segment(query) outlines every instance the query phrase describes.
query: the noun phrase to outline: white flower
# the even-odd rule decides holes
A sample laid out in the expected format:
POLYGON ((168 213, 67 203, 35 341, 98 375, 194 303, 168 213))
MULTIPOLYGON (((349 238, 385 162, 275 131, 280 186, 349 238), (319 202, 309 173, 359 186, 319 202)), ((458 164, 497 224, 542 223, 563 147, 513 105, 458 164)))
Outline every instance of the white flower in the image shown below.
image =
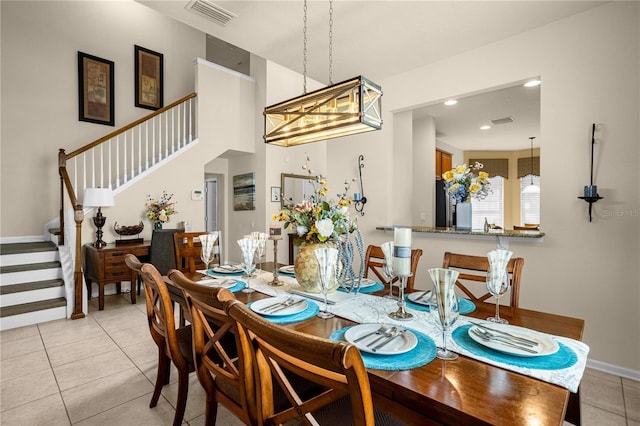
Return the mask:
POLYGON ((334 225, 331 219, 323 219, 316 222, 316 227, 318 230, 318 232, 321 236, 325 238, 329 238, 332 234, 334 230, 334 225))
POLYGON ((304 226, 300 225, 298 225, 296 229, 298 236, 302 236, 304 235, 308 232, 308 228, 304 226))

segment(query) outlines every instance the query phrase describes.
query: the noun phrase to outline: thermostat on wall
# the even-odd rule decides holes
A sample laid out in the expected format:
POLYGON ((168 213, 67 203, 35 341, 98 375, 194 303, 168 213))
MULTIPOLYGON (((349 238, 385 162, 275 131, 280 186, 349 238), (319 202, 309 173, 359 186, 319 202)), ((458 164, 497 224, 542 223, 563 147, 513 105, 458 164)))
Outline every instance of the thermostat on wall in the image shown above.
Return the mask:
POLYGON ((204 194, 202 190, 193 190, 192 192, 191 199, 195 201, 199 201, 204 199, 204 194))

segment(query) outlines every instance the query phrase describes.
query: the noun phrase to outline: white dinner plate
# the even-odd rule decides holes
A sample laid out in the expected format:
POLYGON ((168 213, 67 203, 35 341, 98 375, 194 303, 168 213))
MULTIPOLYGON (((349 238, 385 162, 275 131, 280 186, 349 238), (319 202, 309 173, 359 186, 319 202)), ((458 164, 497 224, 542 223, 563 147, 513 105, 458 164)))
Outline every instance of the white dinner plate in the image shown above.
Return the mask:
POLYGON ((289 274, 293 274, 295 273, 294 269, 294 265, 286 265, 288 266, 283 266, 279 268, 279 272, 282 273, 289 274))
POLYGON ((204 278, 195 282, 198 284, 211 287, 218 287, 229 288, 233 287, 236 283, 236 281, 232 279, 216 278, 204 278))
MULTIPOLYGON (((356 342, 357 339, 370 333, 377 331, 383 325, 379 323, 367 323, 354 326, 347 330, 344 336, 346 341, 358 347, 361 351, 381 355, 395 355, 404 353, 409 351, 416 347, 418 340, 414 333, 407 329, 402 335, 396 337, 384 346, 376 351, 372 350, 375 346, 383 342, 385 338, 379 340, 369 348, 368 345, 381 336, 377 334, 373 334, 361 340, 356 342)), ((387 326, 391 328, 392 324, 387 326)))
MULTIPOLYGON (((498 340, 484 340, 471 331, 475 329, 482 331, 482 327, 475 326, 470 327, 467 334, 476 342, 484 346, 497 351, 511 355, 523 357, 533 357, 550 355, 556 353, 559 349, 558 343, 550 337, 521 327, 512 326, 504 324, 497 324, 491 323, 486 326, 491 329, 506 332, 514 336, 520 337, 537 342, 537 346, 531 347, 538 353, 531 353, 505 344, 498 340)), ((497 337, 501 334, 497 331, 487 330, 497 337)))
MULTIPOLYGON (((360 284, 360 289, 366 288, 372 286, 376 283, 374 280, 366 278, 362 278, 360 284)), ((350 284, 350 281, 349 281, 345 284, 350 284)))
POLYGON ((254 302, 249 306, 253 311, 261 315, 274 316, 282 316, 295 314, 304 311, 308 305, 304 299, 300 298, 296 298, 295 301, 301 300, 301 302, 283 309, 278 310, 274 312, 268 309, 269 307, 284 301, 290 297, 288 296, 280 296, 276 297, 263 299, 254 302))
POLYGON ((243 272, 243 268, 239 265, 224 265, 220 266, 216 266, 212 268, 214 272, 224 274, 231 274, 241 272, 243 272))
POLYGON ((409 294, 408 294, 407 298, 411 301, 418 304, 429 306, 429 302, 431 298, 429 293, 425 296, 427 297, 422 297, 426 294, 422 291, 418 292, 413 292, 409 294))

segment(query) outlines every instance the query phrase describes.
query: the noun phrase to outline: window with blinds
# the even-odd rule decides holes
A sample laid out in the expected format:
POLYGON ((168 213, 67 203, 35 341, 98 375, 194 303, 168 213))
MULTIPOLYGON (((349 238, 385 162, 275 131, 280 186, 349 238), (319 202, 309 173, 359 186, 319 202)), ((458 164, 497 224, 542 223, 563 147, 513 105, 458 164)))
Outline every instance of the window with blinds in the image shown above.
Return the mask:
POLYGON ((521 224, 529 223, 534 224, 540 224, 540 193, 521 193, 528 186, 531 185, 533 178, 533 184, 540 187, 540 177, 535 175, 528 175, 520 178, 520 188, 521 194, 520 199, 520 216, 521 224))
POLYGON ((486 216, 488 223, 497 225, 504 228, 504 203, 503 178, 499 176, 489 178, 491 189, 489 195, 483 200, 472 199, 472 229, 483 229, 486 216))

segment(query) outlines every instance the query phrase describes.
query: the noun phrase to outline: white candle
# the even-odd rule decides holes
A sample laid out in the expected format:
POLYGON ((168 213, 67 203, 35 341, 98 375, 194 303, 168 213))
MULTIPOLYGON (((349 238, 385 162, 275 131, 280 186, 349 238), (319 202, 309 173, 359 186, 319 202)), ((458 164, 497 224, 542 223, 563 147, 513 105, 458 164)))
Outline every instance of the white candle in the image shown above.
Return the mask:
POLYGON ((394 228, 394 256, 393 261, 394 273, 398 276, 408 276, 411 272, 411 228, 394 228))

